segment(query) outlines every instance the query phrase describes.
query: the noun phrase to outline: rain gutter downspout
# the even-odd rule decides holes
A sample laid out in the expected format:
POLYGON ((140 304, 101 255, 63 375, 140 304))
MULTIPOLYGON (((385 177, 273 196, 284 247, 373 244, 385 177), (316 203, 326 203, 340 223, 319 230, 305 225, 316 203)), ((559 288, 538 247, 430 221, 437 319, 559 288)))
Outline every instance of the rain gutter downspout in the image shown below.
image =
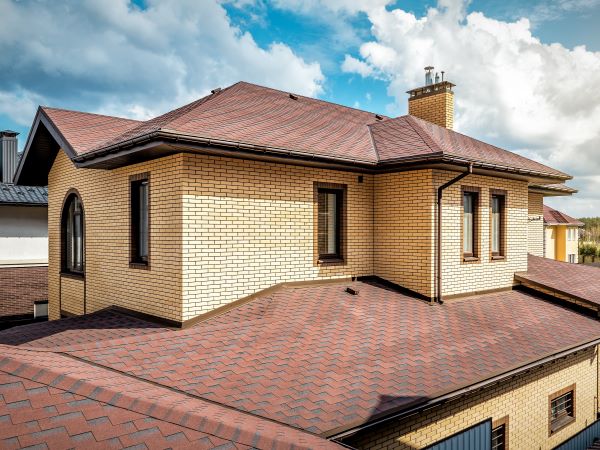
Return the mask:
POLYGON ((437 188, 437 232, 436 267, 435 265, 436 273, 436 291, 434 297, 434 302, 441 304, 443 303, 442 296, 442 219, 442 205, 443 191, 467 176, 473 173, 473 164, 470 163, 466 172, 459 175, 441 186, 437 188))

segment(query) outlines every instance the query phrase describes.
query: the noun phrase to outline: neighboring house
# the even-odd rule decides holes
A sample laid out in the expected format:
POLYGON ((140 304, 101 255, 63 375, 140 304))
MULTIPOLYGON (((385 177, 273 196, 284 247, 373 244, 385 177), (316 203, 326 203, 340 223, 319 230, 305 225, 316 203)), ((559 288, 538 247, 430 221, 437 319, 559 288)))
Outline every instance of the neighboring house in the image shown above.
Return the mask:
POLYGON ((549 449, 568 440, 599 437, 598 406, 599 282, 577 266, 544 259, 543 197, 573 193, 563 183, 572 177, 550 167, 453 131, 453 84, 431 82, 409 92, 409 115, 392 118, 242 82, 146 122, 40 107, 15 178, 20 185, 49 185, 49 322, 0 332, 0 416, 17 426, 27 417, 29 425, 4 434, 5 445, 37 445, 49 439, 63 444, 164 447, 233 445, 246 448, 392 448, 549 449))
POLYGON ((37 318, 47 317, 47 280, 48 246, 47 215, 48 211, 47 191, 45 187, 31 186, 17 186, 12 183, 18 160, 17 147, 17 133, 9 130, 0 131, 0 328, 37 318))
POLYGON ((583 223, 567 215, 548 206, 544 205, 543 213, 544 221, 544 257, 571 263, 578 263, 579 253, 578 245, 579 233, 579 227, 584 227, 583 223))

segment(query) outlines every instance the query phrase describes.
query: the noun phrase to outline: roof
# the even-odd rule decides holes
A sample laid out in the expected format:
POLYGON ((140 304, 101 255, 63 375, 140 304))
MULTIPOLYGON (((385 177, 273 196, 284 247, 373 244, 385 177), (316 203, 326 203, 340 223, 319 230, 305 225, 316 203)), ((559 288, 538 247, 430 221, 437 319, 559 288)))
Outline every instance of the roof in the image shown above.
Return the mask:
MULTIPOLYGON (((319 159, 366 168, 374 168, 417 161, 459 164, 476 163, 489 170, 513 171, 558 180, 569 179, 569 175, 526 158, 467 136, 411 116, 403 116, 394 119, 320 100, 288 93, 244 82, 239 82, 227 88, 150 120, 142 122, 119 118, 42 107, 31 130, 37 130, 36 123, 42 121, 60 146, 64 148, 76 163, 92 167, 96 164, 106 163, 107 159, 119 160, 119 164, 129 164, 133 161, 124 157, 124 152, 149 151, 148 157, 162 155, 156 147, 152 151, 147 148, 149 141, 162 142, 227 148, 235 153, 253 152, 262 156, 266 153, 279 157, 319 159)), ((45 151, 47 144, 43 140, 38 143, 31 132, 26 150, 40 146, 40 152, 45 151)), ((18 179, 22 170, 20 165, 18 179)))
POLYGON ((0 205, 22 205, 43 206, 47 206, 48 200, 47 188, 38 186, 20 186, 8 183, 0 183, 0 205))
POLYGON ((600 268, 593 266, 563 262, 552 259, 531 255, 528 255, 528 270, 525 272, 519 272, 515 274, 516 279, 524 284, 541 287, 548 291, 554 292, 560 295, 572 298, 596 307, 600 307, 600 268))
MULTIPOLYGON (((481 295, 434 306, 401 293, 366 283, 354 282, 279 289, 191 328, 144 335, 99 342, 91 339, 66 345, 59 330, 52 335, 59 346, 50 351, 42 347, 53 343, 39 341, 28 346, 31 364, 42 364, 35 352, 43 352, 49 359, 44 368, 89 383, 88 392, 107 382, 101 375, 89 377, 86 371, 103 369, 154 388, 165 388, 183 398, 192 398, 296 431, 301 428, 309 436, 331 436, 361 424, 421 405, 431 400, 558 353, 600 339, 600 321, 518 291, 481 295), (359 294, 350 296, 344 290, 350 284, 359 294), (62 358, 79 364, 73 371, 62 358)), ((118 382, 118 386, 101 387, 124 396, 135 396, 137 389, 118 382)), ((37 373, 39 368, 28 371, 8 370, 9 374, 23 377, 25 373, 37 373)), ((86 335, 85 326, 78 326, 78 333, 86 335)), ((0 370, 6 371, 7 365, 0 362, 0 370)), ((21 361, 22 353, 12 357, 21 361)))
POLYGON ((562 183, 548 184, 536 184, 534 183, 529 185, 529 189, 532 191, 542 193, 546 196, 560 196, 571 195, 579 191, 562 183))
POLYGON ((543 216, 545 225, 567 225, 583 227, 584 223, 546 205, 543 205, 543 216))

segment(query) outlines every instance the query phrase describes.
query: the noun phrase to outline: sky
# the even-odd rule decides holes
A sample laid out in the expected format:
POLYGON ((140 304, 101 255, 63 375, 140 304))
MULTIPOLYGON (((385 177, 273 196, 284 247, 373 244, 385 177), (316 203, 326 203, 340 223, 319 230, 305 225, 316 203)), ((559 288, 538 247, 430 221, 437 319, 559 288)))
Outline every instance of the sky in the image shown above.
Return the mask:
POLYGON ((150 118, 208 94, 210 90, 243 80, 392 116, 407 114, 407 90, 424 84, 424 67, 431 64, 455 85, 455 130, 537 160, 574 176, 568 184, 580 190, 574 197, 546 198, 546 203, 576 217, 600 216, 600 26, 600 0, 396 0, 0 0, 0 53, 0 129, 18 130, 22 149, 38 105, 57 107, 141 119, 150 118))

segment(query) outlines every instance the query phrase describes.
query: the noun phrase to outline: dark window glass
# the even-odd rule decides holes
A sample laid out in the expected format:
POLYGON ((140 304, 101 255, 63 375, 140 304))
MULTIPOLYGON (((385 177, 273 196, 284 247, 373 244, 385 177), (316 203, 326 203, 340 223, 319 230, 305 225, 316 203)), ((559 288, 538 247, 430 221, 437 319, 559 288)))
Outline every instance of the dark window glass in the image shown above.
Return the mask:
POLYGON ((341 259, 341 223, 342 191, 331 189, 318 189, 318 250, 320 259, 341 259))
POLYGON ((471 192, 463 192, 463 256, 470 257, 476 256, 476 234, 477 212, 477 193, 471 192))
POLYGON ((492 441, 491 450, 505 450, 506 446, 506 426, 503 424, 492 430, 492 434, 491 437, 492 441))
POLYGON ((492 215, 491 219, 492 223, 491 238, 491 249, 493 257, 502 255, 503 249, 502 251, 504 235, 503 237, 504 227, 504 209, 505 197, 502 195, 493 195, 491 199, 491 203, 492 215))
POLYGON ((551 409, 550 426, 552 433, 574 420, 574 412, 573 391, 570 391, 551 400, 551 409))
POLYGON ((81 201, 77 195, 73 194, 67 200, 63 214, 62 226, 64 243, 63 246, 63 270, 67 272, 84 273, 85 258, 84 241, 84 215, 81 201))
POLYGON ((131 238, 132 250, 132 262, 139 263, 148 263, 149 257, 149 179, 135 180, 131 184, 131 212, 132 234, 131 238))

